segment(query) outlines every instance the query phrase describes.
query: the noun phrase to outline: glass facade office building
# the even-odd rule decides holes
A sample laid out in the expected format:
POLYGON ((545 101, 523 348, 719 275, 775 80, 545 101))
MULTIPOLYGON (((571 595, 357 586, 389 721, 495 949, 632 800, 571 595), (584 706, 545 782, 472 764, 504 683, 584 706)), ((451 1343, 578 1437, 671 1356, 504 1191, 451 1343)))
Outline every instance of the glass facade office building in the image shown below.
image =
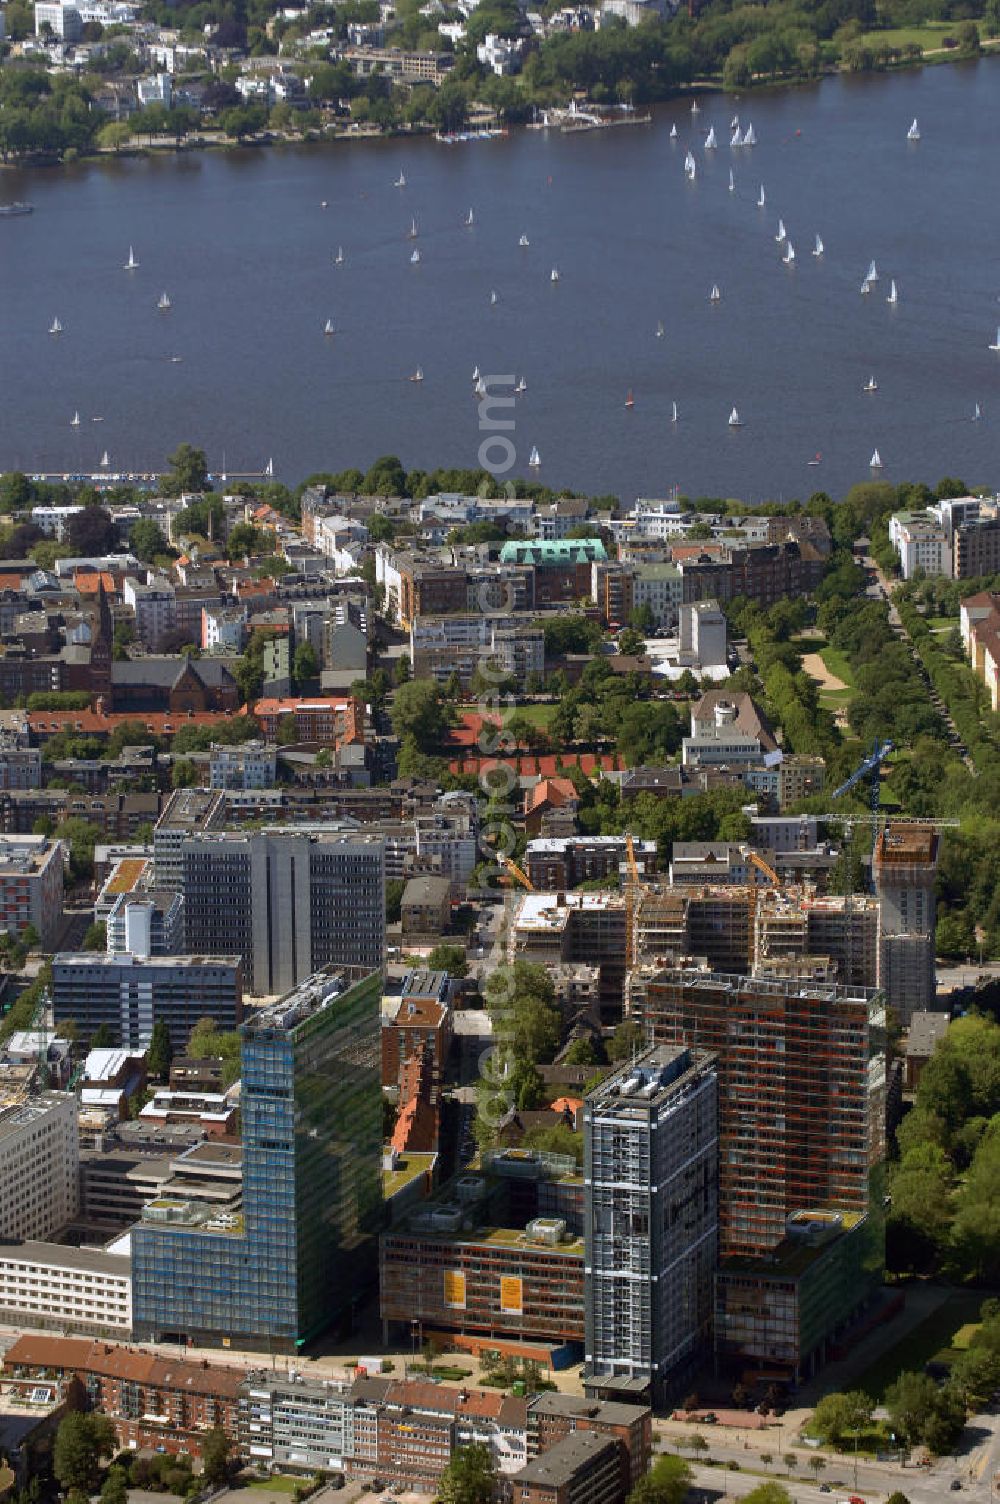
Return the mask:
POLYGON ((283 999, 255 1013, 242 1029, 243 1208, 239 1216, 216 1216, 198 1206, 168 1197, 150 1203, 132 1234, 134 1327, 137 1338, 291 1352, 349 1313, 376 1268, 374 1240, 381 1218, 381 1097, 379 1063, 380 973, 332 968, 315 974, 283 999))

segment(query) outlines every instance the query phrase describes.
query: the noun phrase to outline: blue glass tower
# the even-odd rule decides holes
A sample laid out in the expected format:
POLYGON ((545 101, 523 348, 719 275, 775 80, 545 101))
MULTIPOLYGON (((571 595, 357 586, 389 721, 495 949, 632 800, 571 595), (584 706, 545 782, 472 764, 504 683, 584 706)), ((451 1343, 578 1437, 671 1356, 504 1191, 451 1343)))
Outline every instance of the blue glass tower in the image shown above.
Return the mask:
POLYGON ((349 1312, 363 1291, 376 1262, 372 1242, 381 1217, 381 1096, 378 1055, 381 974, 332 967, 315 974, 286 997, 254 1014, 242 1028, 243 1209, 240 1217, 215 1217, 200 1206, 164 1197, 150 1204, 132 1234, 134 1329, 139 1338, 292 1352, 349 1312))

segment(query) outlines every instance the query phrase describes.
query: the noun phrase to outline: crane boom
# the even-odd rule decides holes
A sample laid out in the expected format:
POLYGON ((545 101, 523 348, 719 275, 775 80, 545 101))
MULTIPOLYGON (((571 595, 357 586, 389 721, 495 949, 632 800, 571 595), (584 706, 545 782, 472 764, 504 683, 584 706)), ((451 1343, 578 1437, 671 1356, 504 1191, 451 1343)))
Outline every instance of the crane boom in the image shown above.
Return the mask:
POLYGON ((873 779, 877 788, 878 774, 882 763, 894 750, 894 745, 890 740, 881 744, 877 739, 872 751, 859 765, 844 783, 839 786, 832 794, 833 799, 839 798, 865 778, 873 779))
POLYGON ((517 865, 510 857, 498 852, 497 859, 505 871, 518 879, 528 892, 533 892, 534 888, 529 878, 522 868, 517 865))

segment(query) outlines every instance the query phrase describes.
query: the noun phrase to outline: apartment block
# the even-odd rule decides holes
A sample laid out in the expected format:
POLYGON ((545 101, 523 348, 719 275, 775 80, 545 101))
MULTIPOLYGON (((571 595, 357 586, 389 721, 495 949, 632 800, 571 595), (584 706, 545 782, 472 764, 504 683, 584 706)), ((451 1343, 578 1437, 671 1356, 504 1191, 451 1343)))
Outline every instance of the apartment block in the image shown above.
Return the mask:
POLYGON ((627 1487, 633 1488, 648 1471, 652 1455, 653 1438, 651 1410, 647 1407, 633 1402, 601 1401, 550 1391, 532 1396, 527 1408, 527 1442, 529 1457, 540 1455, 570 1435, 589 1431, 612 1438, 620 1443, 627 1457, 627 1487))
MULTIPOLYGON (((525 865, 533 887, 541 891, 557 891, 573 888, 585 881, 618 875, 627 860, 626 840, 624 836, 571 836, 532 839, 526 844, 525 865)), ((657 869, 657 849, 655 841, 633 840, 633 848, 638 870, 645 875, 652 875, 657 869)))
POLYGON ((548 1451, 530 1460, 511 1480, 512 1495, 524 1504, 621 1504, 627 1492, 623 1449, 616 1440, 593 1433, 577 1432, 560 1441, 548 1451))
POLYGON ((602 892, 557 893, 553 894, 527 894, 521 900, 511 926, 509 948, 511 960, 519 958, 549 967, 565 963, 581 963, 597 967, 600 973, 600 996, 602 1012, 611 1022, 619 1017, 626 964, 626 939, 628 931, 628 906, 622 894, 602 892))
POLYGON ((175 1052, 183 1050, 193 1028, 201 1019, 212 1018, 221 1030, 235 1030, 243 1019, 243 968, 241 956, 162 956, 82 952, 57 954, 53 960, 52 1004, 55 1021, 72 1019, 87 1036, 103 1026, 110 1031, 113 1043, 136 1049, 148 1044, 157 1019, 166 1022, 175 1052))
POLYGON ((995 515, 968 521, 956 527, 953 542, 953 572, 956 579, 971 579, 1000 573, 1000 517, 995 515))
POLYGON ((239 744, 212 744, 210 749, 209 784, 212 789, 245 790, 273 788, 276 782, 277 750, 276 745, 255 740, 239 744))
POLYGON ((647 1036, 657 1043, 709 1050, 718 1058, 720 1163, 720 1249, 722 1256, 764 1256, 784 1241, 788 1220, 794 1213, 835 1211, 863 1216, 871 1205, 870 1180, 885 1155, 885 1004, 881 993, 867 989, 803 984, 798 980, 757 978, 673 968, 648 980, 645 999, 647 1036))
POLYGON ((686 1378, 708 1349, 713 1309, 713 1275, 719 1251, 719 1146, 718 1087, 713 1056, 684 1047, 655 1046, 606 1079, 587 1096, 584 1107, 586 1255, 586 1386, 588 1393, 614 1394, 620 1385, 628 1396, 645 1389, 657 1406, 686 1378))
POLYGON ((76 1097, 69 1093, 46 1091, 0 1112, 0 1238, 10 1242, 29 1239, 43 1240, 57 1236, 75 1217, 79 1204, 79 1152, 76 1097))
POLYGON ((30 924, 37 930, 42 949, 51 950, 56 943, 63 919, 64 849, 63 842, 36 835, 5 835, 0 840, 0 929, 17 937, 30 924))
POLYGON ((232 1437, 236 1437, 239 1412, 239 1395, 246 1371, 240 1368, 153 1355, 127 1346, 54 1337, 26 1335, 19 1338, 5 1353, 3 1373, 13 1392, 29 1402, 33 1386, 43 1379, 63 1386, 74 1377, 82 1382, 92 1408, 111 1419, 119 1447, 200 1456, 202 1437, 216 1425, 232 1437))
POLYGON ((477 672, 493 676, 513 678, 522 690, 529 674, 545 674, 544 633, 531 617, 520 620, 513 616, 457 613, 446 616, 416 618, 410 626, 410 658, 415 678, 432 678, 443 684, 456 672, 464 688, 469 688, 477 672))
POLYGON ((904 1028, 915 1011, 933 1009, 936 989, 935 956, 935 882, 939 845, 938 833, 927 827, 888 823, 878 834, 873 857, 873 871, 879 906, 878 956, 878 982, 885 995, 887 1006, 894 1010, 904 1028))
POLYGON ((176 890, 138 889, 117 893, 105 915, 107 954, 128 952, 137 957, 179 955, 184 949, 185 933, 183 896, 176 890))

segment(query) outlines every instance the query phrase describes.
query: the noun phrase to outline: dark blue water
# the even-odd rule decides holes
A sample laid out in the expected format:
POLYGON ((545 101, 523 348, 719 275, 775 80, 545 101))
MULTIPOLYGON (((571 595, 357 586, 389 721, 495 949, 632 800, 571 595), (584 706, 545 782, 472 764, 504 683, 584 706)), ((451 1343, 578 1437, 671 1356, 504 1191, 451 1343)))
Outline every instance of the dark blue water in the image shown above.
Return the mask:
POLYGON ((514 420, 519 474, 537 444, 543 481, 590 492, 724 494, 748 498, 842 491, 865 476, 877 445, 889 479, 960 477, 995 485, 1000 454, 1000 355, 989 352, 1000 318, 1000 67, 988 61, 875 79, 841 79, 769 96, 709 99, 694 121, 684 104, 661 111, 654 125, 575 135, 521 131, 506 141, 449 148, 429 140, 113 161, 0 177, 0 198, 30 198, 34 216, 0 221, 0 468, 93 469, 107 448, 113 469, 154 469, 182 438, 206 447, 214 467, 256 471, 273 455, 276 474, 289 481, 397 452, 407 466, 475 465, 481 440, 471 370, 525 376, 514 420), (735 110, 755 125, 757 148, 731 151, 729 121, 735 110), (774 236, 779 213, 797 250, 794 268, 784 266, 774 236), (882 278, 865 299, 858 289, 872 257, 882 278), (410 266, 410 217, 418 219, 420 266, 410 266), (687 183, 681 166, 689 143, 697 156, 697 180, 687 183), (121 270, 131 242, 141 263, 134 274, 121 270), (721 146, 707 153, 701 143, 713 123, 721 146), (904 139, 912 117, 920 117, 921 143, 904 139), (886 304, 890 276, 898 280, 899 306, 886 304), (169 315, 155 310, 162 289, 173 299, 169 315), (60 339, 46 334, 54 314, 65 326, 60 339), (810 254, 817 232, 826 246, 821 260, 810 254), (726 425, 735 403, 745 426, 726 425), (879 393, 861 393, 871 372, 879 393))

